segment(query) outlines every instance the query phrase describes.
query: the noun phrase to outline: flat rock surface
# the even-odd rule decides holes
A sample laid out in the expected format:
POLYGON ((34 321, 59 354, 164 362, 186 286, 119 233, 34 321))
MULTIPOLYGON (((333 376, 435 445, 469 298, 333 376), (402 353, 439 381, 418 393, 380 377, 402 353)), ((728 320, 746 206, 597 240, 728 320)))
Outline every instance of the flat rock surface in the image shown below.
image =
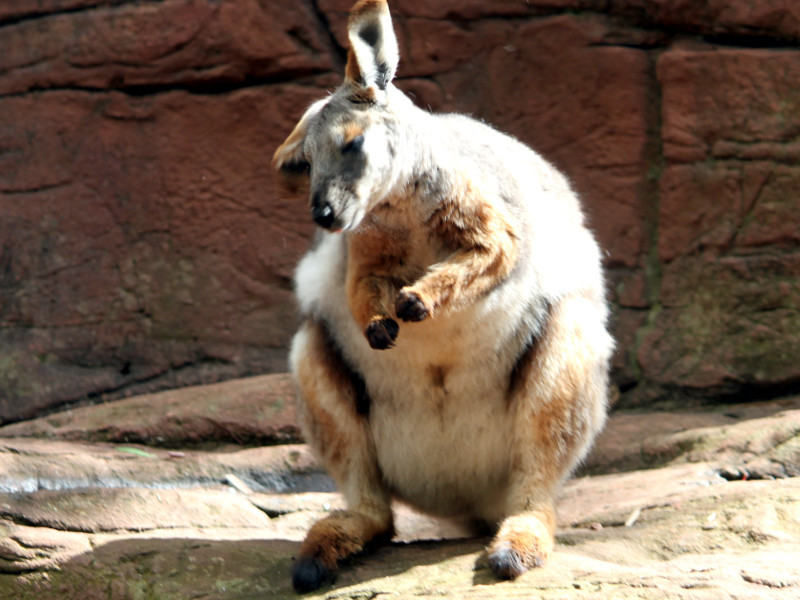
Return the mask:
MULTIPOLYGON (((0 599, 14 599, 237 599, 294 597, 290 581, 291 562, 310 523, 344 504, 303 443, 253 447, 236 444, 234 435, 221 435, 201 445, 192 426, 183 431, 166 414, 182 422, 201 421, 208 405, 229 416, 228 431, 240 431, 239 419, 264 432, 295 427, 293 414, 276 404, 274 422, 265 414, 250 418, 234 401, 276 381, 255 379, 185 390, 177 396, 153 394, 0 428, 0 599), (148 445, 105 436, 112 430, 147 431, 148 445), (165 446, 160 427, 172 432, 165 446)), ((800 598, 800 477, 800 397, 671 413, 615 412, 583 470, 565 486, 559 508, 557 548, 549 563, 514 582, 495 582, 489 571, 484 551, 488 538, 475 537, 456 524, 438 521, 397 505, 397 538, 349 562, 334 582, 307 597, 333 599, 356 598, 709 598, 800 598)), ((259 397, 276 398, 262 389, 259 397)))
POLYGON ((154 446, 191 445, 228 441, 237 443, 268 444, 298 442, 300 438, 294 407, 294 386, 288 374, 272 374, 201 386, 194 386, 145 395, 99 405, 73 409, 30 421, 25 421, 0 428, 2 437, 30 437, 113 442, 136 442, 154 446))

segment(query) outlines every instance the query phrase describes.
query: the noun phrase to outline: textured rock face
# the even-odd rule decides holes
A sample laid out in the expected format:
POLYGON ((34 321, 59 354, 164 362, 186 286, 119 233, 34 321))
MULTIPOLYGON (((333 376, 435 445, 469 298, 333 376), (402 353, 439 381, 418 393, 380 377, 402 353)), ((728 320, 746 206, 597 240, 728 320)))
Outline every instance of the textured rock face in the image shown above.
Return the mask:
POLYGON ((699 388, 742 383, 760 385, 797 379, 797 367, 792 358, 800 351, 800 340, 789 332, 800 331, 800 199, 798 195, 800 147, 800 97, 795 86, 800 79, 800 52, 794 51, 678 49, 660 55, 657 67, 663 90, 663 130, 665 169, 660 183, 659 256, 662 274, 659 300, 663 310, 655 317, 653 330, 645 336, 638 359, 654 379, 666 385, 682 384, 699 388))
MULTIPOLYGON (((280 369, 295 322, 290 277, 312 231, 304 203, 281 197, 269 167, 270 155, 308 104, 340 81, 348 0, 285 2, 186 0, 129 3, 123 0, 24 0, 0 5, 0 420, 15 420, 63 403, 92 397, 115 396, 280 369)), ((422 106, 472 113, 521 138, 565 170, 585 199, 593 228, 606 249, 619 350, 614 374, 627 402, 642 402, 688 388, 703 394, 785 390, 799 379, 800 289, 798 131, 800 124, 800 12, 795 1, 557 0, 478 2, 392 1, 402 54, 399 82, 422 106)))

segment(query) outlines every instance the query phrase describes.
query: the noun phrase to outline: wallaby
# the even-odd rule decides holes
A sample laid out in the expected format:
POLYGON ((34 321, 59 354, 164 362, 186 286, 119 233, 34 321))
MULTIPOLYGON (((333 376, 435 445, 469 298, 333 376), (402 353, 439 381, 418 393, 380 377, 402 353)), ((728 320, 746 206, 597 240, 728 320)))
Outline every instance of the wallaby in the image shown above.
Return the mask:
POLYGON ((426 513, 496 526, 488 551, 490 567, 498 578, 509 579, 541 564, 554 547, 554 501, 564 480, 587 451, 606 417, 609 360, 614 344, 606 329, 607 309, 599 247, 585 224, 579 201, 564 176, 521 142, 473 119, 455 114, 437 115, 418 108, 392 84, 398 62, 398 48, 386 0, 361 0, 354 5, 348 22, 349 50, 344 81, 333 94, 313 104, 274 156, 276 170, 308 185, 312 218, 321 228, 315 243, 296 269, 296 291, 303 322, 291 346, 290 365, 298 387, 303 433, 347 499, 347 510, 334 511, 311 527, 294 566, 293 583, 298 592, 314 590, 330 577, 340 560, 362 550, 368 542, 393 535, 392 499, 398 499, 426 513))

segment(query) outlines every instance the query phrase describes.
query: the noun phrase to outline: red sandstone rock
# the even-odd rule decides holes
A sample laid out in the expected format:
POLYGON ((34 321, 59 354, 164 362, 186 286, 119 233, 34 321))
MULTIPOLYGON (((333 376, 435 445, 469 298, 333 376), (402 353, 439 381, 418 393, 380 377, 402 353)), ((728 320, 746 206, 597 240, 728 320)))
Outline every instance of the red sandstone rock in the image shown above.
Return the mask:
POLYGON ((733 390, 737 384, 771 385, 800 378, 800 368, 793 358, 800 349, 795 333, 799 330, 800 262, 796 250, 800 241, 800 213, 797 197, 800 169, 795 166, 799 151, 794 132, 800 127, 800 102, 795 89, 800 78, 799 53, 728 49, 716 51, 669 51, 659 58, 658 75, 663 88, 663 133, 665 157, 668 163, 660 182, 659 257, 663 265, 660 295, 662 310, 639 350, 639 363, 654 380, 664 385, 733 390))
POLYGON ((28 437, 125 443, 138 443, 162 447, 170 447, 214 443, 231 443, 261 445, 287 444, 302 441, 295 412, 295 388, 288 374, 274 374, 200 386, 193 386, 135 397, 105 404, 68 410, 51 416, 0 427, 0 437, 28 437))
POLYGON ((114 4, 119 2, 119 0, 16 0, 13 2, 8 2, 0 3, 0 22, 7 21, 16 21, 28 18, 28 19, 52 13, 114 4))
POLYGON ((208 0, 168 0, 156 3, 103 6, 95 10, 58 12, 4 26, 0 39, 0 94, 19 93, 31 89, 74 87, 98 89, 131 87, 202 86, 243 81, 247 78, 289 78, 332 69, 329 38, 309 5, 303 2, 285 3, 260 3, 254 0, 219 3, 208 0))
POLYGON ((796 247, 800 241, 800 213, 796 192, 800 176, 800 168, 768 161, 748 162, 735 161, 671 166, 666 170, 662 179, 659 247, 661 261, 668 262, 678 257, 710 249, 716 254, 725 254, 732 251, 752 253, 789 250, 796 247))
POLYGON ((800 125, 800 99, 796 93, 797 82, 800 78, 800 52, 747 49, 718 49, 711 51, 693 51, 677 50, 664 53, 658 60, 658 76, 663 88, 663 133, 665 158, 675 162, 689 162, 707 159, 776 160, 780 162, 796 162, 800 155, 800 147, 794 133, 800 125))
POLYGON ((632 14, 645 19, 654 25, 701 33, 714 36, 740 36, 744 38, 755 36, 768 36, 778 40, 800 40, 800 6, 793 0, 615 0, 611 3, 614 10, 627 14, 632 14))
POLYGON ((653 327, 645 337, 638 354, 640 364, 653 380, 665 386, 684 386, 732 393, 741 384, 778 387, 780 383, 794 381, 798 375, 797 357, 800 344, 794 332, 800 331, 800 258, 797 254, 736 256, 717 258, 707 254, 673 261, 664 271, 662 285, 663 308, 657 316, 653 327))
POLYGON ((283 199, 273 181, 270 164, 272 149, 319 90, 288 86, 277 88, 255 88, 224 95, 203 96, 177 92, 139 98, 109 93, 53 92, 42 95, 0 98, 0 130, 5 151, 0 169, 3 220, 0 226, 4 271, 0 376, 0 420, 30 414, 38 407, 112 389, 180 367, 216 368, 220 377, 242 374, 249 369, 281 367, 277 349, 285 346, 295 326, 290 280, 293 267, 306 246, 311 229, 305 207, 283 199))
MULTIPOLYGON (((502 0, 490 3, 483 2, 479 0, 446 0, 438 2, 427 2, 423 0, 389 0, 393 18, 404 18, 409 16, 440 20, 445 19, 473 19, 488 16, 520 16, 531 13, 533 8, 538 4, 560 4, 564 8, 572 8, 580 4, 580 0, 553 0, 549 2, 527 2, 523 0, 502 0)), ((347 14, 354 3, 349 0, 320 0, 319 5, 321 10, 327 13, 347 14)))
POLYGON ((205 490, 199 494, 186 490, 164 489, 156 491, 134 488, 97 488, 70 491, 42 490, 6 500, 2 510, 4 516, 13 519, 18 518, 26 524, 67 531, 94 533, 121 530, 139 531, 188 527, 208 527, 257 528, 263 531, 268 530, 270 519, 244 498, 219 490, 205 490))

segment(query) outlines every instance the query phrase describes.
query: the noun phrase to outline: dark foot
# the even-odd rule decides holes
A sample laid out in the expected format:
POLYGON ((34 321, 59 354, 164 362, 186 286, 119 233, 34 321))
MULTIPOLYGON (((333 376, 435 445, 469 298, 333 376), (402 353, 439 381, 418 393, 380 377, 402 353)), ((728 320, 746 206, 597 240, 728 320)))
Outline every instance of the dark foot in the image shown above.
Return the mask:
POLYGON ((539 510, 510 516, 503 521, 496 537, 488 549, 490 568, 498 579, 515 579, 530 569, 542 566, 552 550, 553 546, 554 513, 551 505, 543 504, 539 510))
MULTIPOLYGON (((489 555, 489 565, 492 571, 497 578, 503 580, 510 580, 515 579, 527 571, 526 562, 518 552, 509 547, 502 547, 497 549, 489 555)), ((543 560, 539 559, 533 561, 532 567, 536 567, 541 566, 543 560)))
POLYGON ((416 322, 424 320, 429 316, 430 312, 417 294, 412 292, 401 290, 397 297, 395 307, 397 316, 404 321, 409 322, 416 322))
POLYGON ((324 565, 320 559, 313 557, 301 557, 295 562, 292 571, 293 588, 299 593, 307 593, 316 590, 327 581, 332 579, 332 572, 324 565))
POLYGON ((386 349, 392 347, 399 331, 399 326, 395 320, 387 317, 376 321, 372 321, 367 327, 365 331, 365 335, 370 345, 374 349, 386 349))
POLYGON ((489 555, 489 566, 497 579, 515 579, 530 569, 534 569, 540 567, 544 564, 544 558, 537 555, 530 555, 523 557, 519 552, 508 546, 502 546, 489 555))

